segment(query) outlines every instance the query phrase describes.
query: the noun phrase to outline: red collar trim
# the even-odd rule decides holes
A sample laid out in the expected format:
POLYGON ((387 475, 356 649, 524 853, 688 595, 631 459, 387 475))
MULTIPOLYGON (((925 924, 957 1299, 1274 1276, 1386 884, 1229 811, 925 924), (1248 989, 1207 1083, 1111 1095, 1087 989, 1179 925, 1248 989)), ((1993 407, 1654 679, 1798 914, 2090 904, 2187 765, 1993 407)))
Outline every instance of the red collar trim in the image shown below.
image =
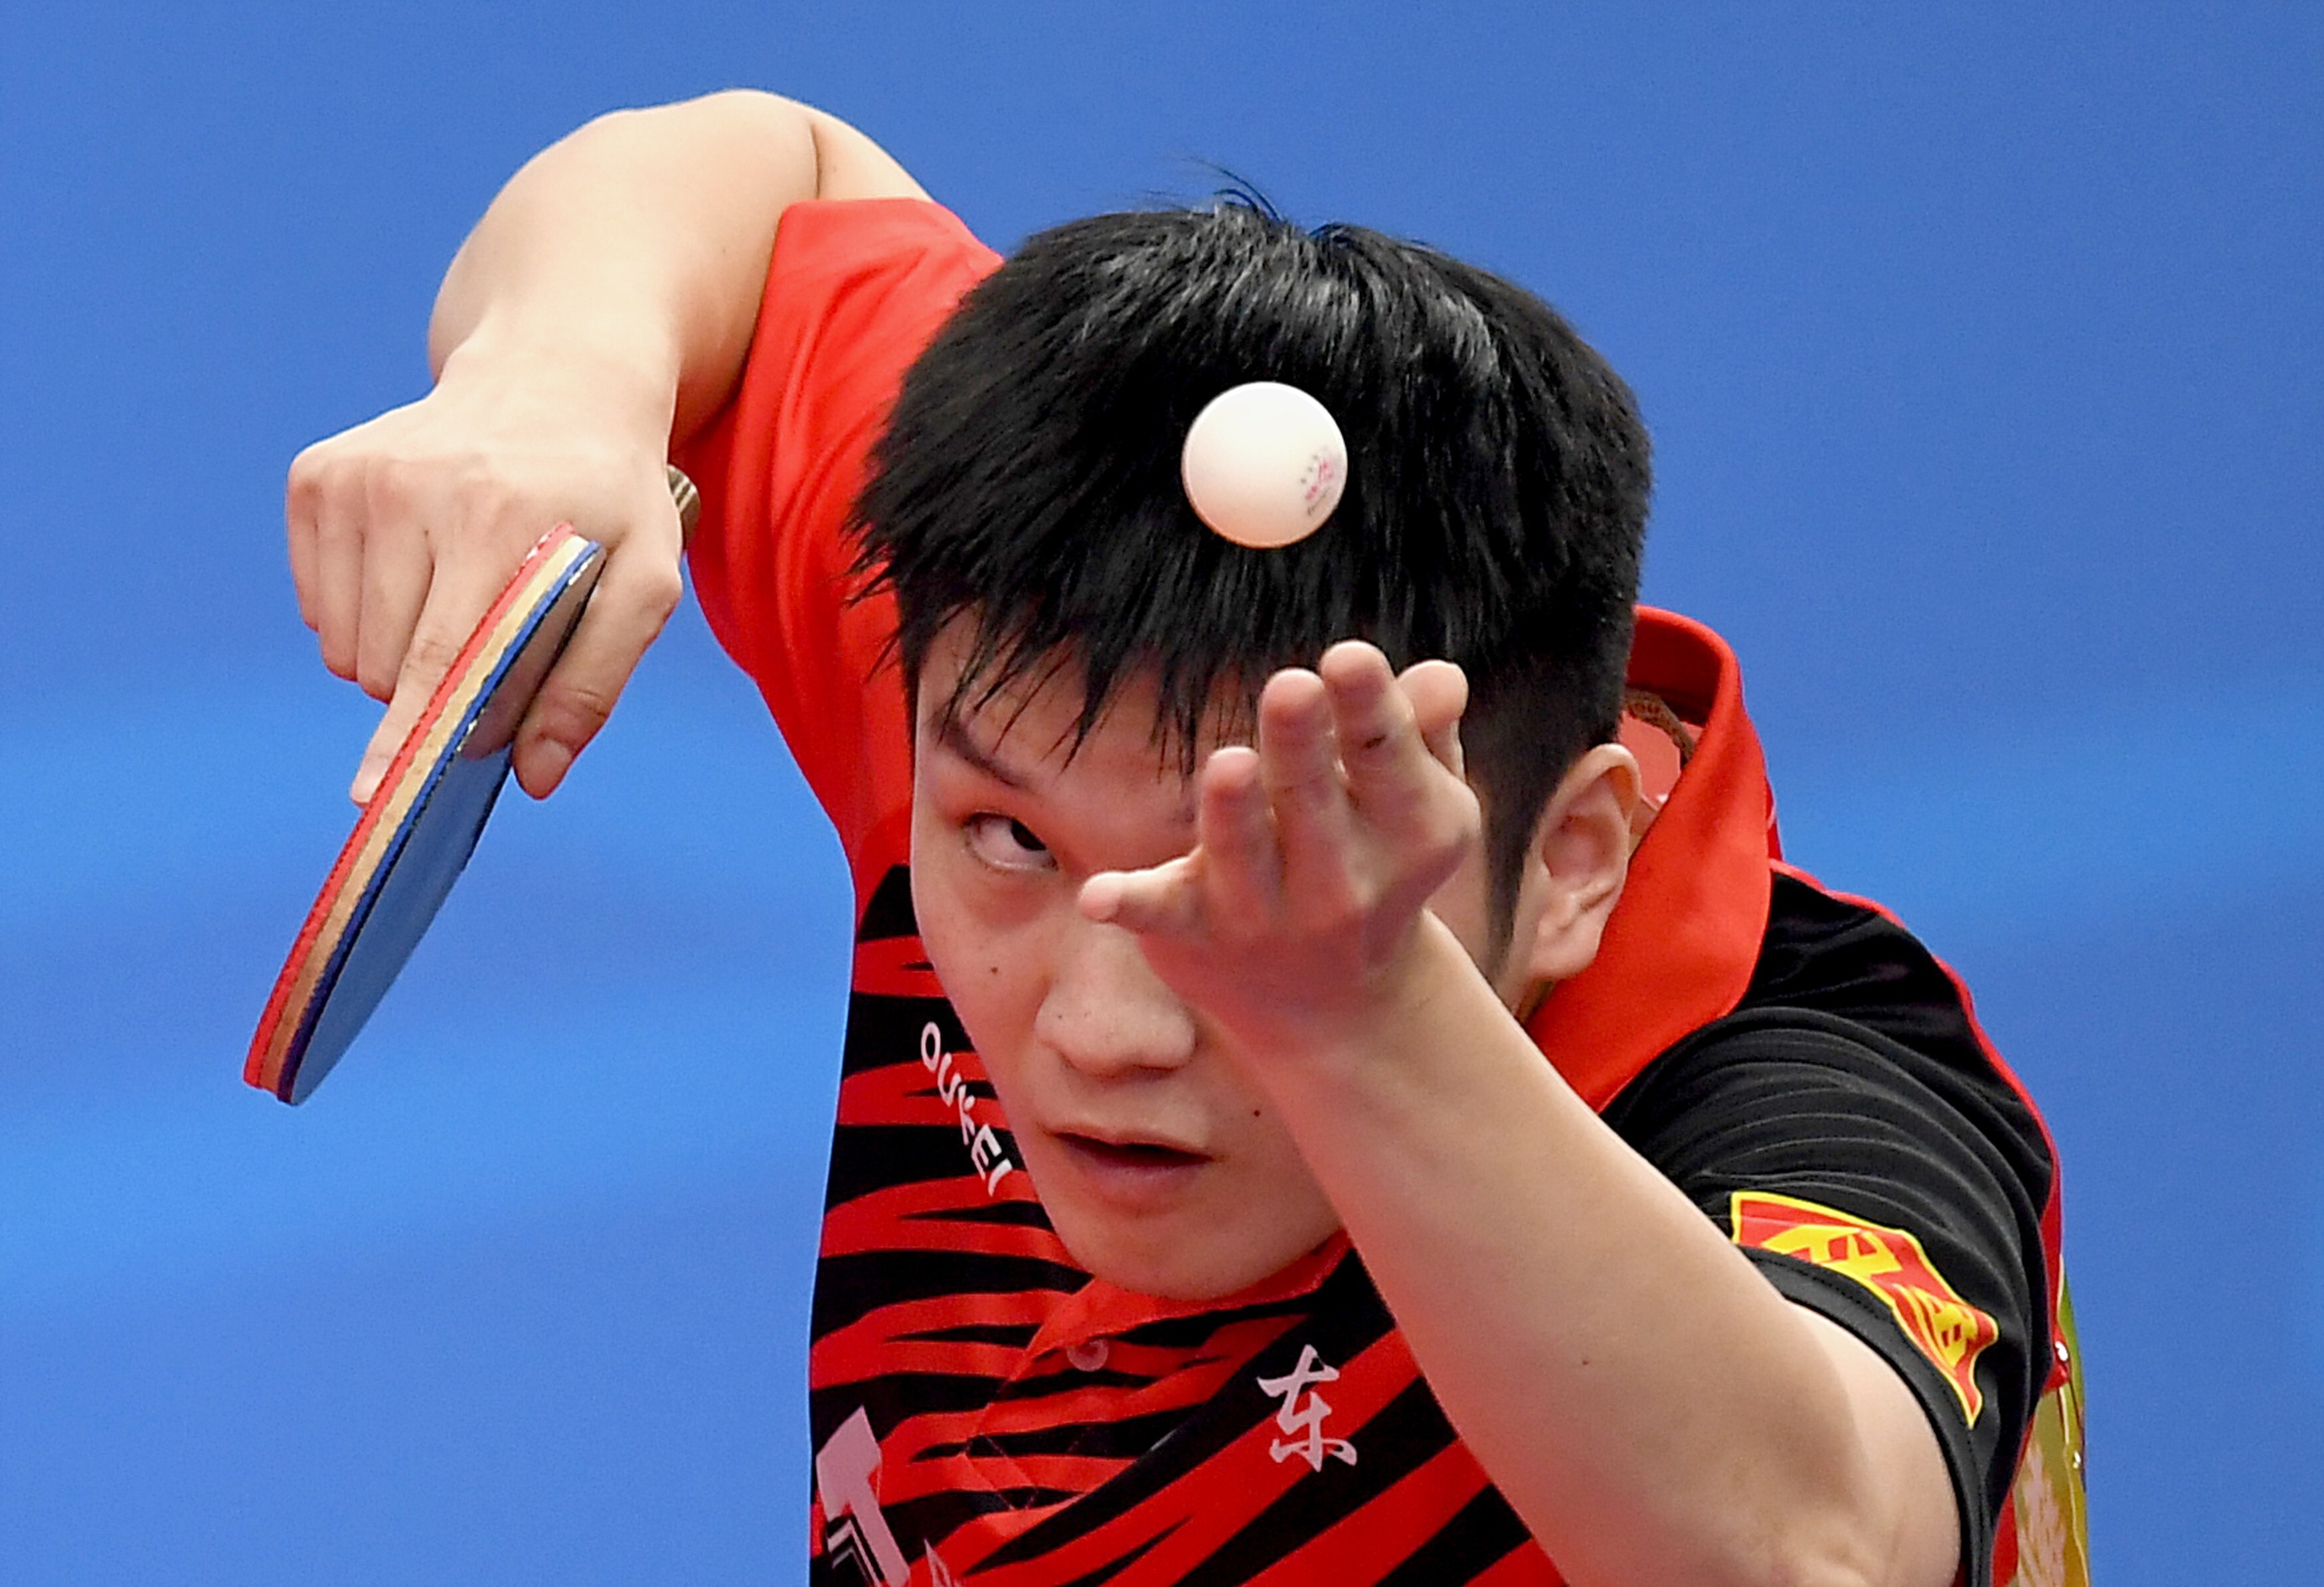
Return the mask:
POLYGON ((1602 1110, 1651 1059, 1688 1034, 1737 1007, 1756 967, 1768 915, 1775 842, 1773 807, 1758 741, 1744 710, 1738 665, 1724 641, 1704 625, 1674 614, 1640 606, 1629 668, 1630 685, 1653 691, 1701 731, 1694 754, 1630 864, 1623 895, 1609 921, 1597 957, 1584 973, 1554 989, 1526 1025, 1528 1033, 1587 1103, 1602 1110))
POLYGON ((1093 1277, 1051 1312, 1027 1350, 1028 1356, 1069 1348, 1090 1340, 1118 1335, 1146 1324, 1291 1300, 1314 1291, 1332 1274, 1351 1249, 1345 1233, 1337 1233, 1314 1250, 1247 1289, 1231 1296, 1194 1300, 1169 1300, 1127 1290, 1093 1277))

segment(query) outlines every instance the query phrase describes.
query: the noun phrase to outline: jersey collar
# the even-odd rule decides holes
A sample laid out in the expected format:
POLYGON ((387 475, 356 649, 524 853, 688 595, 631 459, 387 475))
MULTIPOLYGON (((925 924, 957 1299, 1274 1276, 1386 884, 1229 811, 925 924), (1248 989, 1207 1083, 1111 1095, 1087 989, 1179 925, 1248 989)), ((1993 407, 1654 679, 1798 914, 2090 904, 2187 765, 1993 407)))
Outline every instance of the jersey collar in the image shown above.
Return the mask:
POLYGON ((1622 897, 1608 921, 1598 954, 1586 971, 1553 989, 1526 1023, 1527 1031, 1569 1084, 1594 1110, 1605 1107, 1650 1060, 1689 1033, 1734 1010, 1749 984, 1766 924, 1771 888, 1769 861, 1780 853, 1761 748, 1743 707, 1739 668, 1730 649, 1708 627, 1674 614, 1640 606, 1629 667, 1629 686, 1654 692, 1699 731, 1694 753, 1630 863, 1622 897))

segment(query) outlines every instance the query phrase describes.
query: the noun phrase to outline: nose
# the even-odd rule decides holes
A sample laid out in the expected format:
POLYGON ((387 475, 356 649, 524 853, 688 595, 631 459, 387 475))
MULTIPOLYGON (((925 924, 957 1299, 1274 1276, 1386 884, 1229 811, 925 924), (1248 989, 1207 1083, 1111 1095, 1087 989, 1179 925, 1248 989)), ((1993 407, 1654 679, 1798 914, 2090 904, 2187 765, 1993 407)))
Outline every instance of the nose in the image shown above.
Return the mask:
POLYGON ((1191 1011, 1151 969, 1133 933, 1120 927, 1076 919, 1068 927, 1035 1023, 1034 1036, 1074 1068, 1095 1078, 1108 1078, 1139 1070, 1172 1070, 1185 1065, 1194 1054, 1197 1032, 1191 1011))

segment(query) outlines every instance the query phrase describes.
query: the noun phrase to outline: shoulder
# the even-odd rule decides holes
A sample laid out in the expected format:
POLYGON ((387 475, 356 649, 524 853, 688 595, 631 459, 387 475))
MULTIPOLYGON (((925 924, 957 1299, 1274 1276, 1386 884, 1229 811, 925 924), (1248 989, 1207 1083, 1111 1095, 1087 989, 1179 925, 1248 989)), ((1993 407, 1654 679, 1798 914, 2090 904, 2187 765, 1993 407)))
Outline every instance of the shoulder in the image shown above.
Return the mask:
POLYGON ((1605 1112, 1607 1121, 1714 1221, 1787 1298, 1828 1316, 1867 1342, 1902 1374, 1926 1408, 1955 1477, 1970 1559, 1986 1557, 2008 1492, 2022 1435, 2051 1371, 2055 1162, 2037 1112, 1978 1029, 1966 991, 1926 947, 1885 912, 1778 869, 1759 957, 1739 1005, 1680 1040, 1646 1066, 1605 1112))
POLYGON ((862 598, 851 519, 871 454, 906 372, 964 292, 991 271, 998 260, 949 210, 920 198, 900 197, 795 202, 782 216, 744 368, 728 405, 677 458, 702 491, 702 513, 688 556, 701 607, 724 648, 758 683, 805 773, 853 854, 902 807, 908 784, 908 737, 899 683, 880 680, 893 615, 884 597, 862 598))
POLYGON ((971 279, 987 272, 999 262, 999 254, 977 238, 964 222, 947 208, 922 195, 896 194, 804 200, 787 206, 778 226, 773 259, 776 267, 796 269, 828 262, 841 265, 932 258, 956 263, 971 279))
POLYGON ((1819 1171, 1893 1172, 1893 1152, 1968 1157, 2015 1217, 2038 1226, 2056 1174, 2051 1146, 2034 1107, 1978 1028, 1968 993, 1954 974, 1902 925, 1870 903, 1830 892, 1785 870, 1773 878, 1766 929, 1748 987, 1735 1010, 1681 1039, 1651 1063, 1607 1110, 1608 1121, 1627 1135, 1681 1151, 1681 1139, 1699 1138, 1733 1171, 1802 1169, 1812 1156, 1819 1171), (1830 1133, 1812 1128, 1812 1114, 1831 1111, 1830 1133), (1757 1135, 1753 1143, 1738 1142, 1736 1130, 1757 1135))
POLYGON ((961 296, 996 267, 1000 258, 949 210, 924 198, 895 197, 805 201, 787 208, 778 226, 751 355, 752 365, 862 366, 908 364, 961 296))

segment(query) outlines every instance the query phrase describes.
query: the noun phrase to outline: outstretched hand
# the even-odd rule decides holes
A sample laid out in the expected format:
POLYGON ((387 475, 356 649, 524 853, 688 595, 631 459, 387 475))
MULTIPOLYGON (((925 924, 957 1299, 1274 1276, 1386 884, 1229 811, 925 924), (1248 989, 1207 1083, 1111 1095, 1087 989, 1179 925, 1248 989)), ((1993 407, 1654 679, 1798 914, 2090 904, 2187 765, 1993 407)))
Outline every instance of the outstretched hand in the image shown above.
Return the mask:
POLYGON ((1451 662, 1424 661, 1397 676, 1375 646, 1347 641, 1327 651, 1315 669, 1289 669, 1270 678, 1259 698, 1258 745, 1214 750, 1197 774, 1196 844, 1188 853, 1146 871, 1101 872, 1085 881, 1078 901, 1086 917, 1136 931, 1150 964, 1177 994, 1250 1049, 1272 1051, 1334 1043, 1357 1033, 1415 937, 1428 900, 1451 879, 1480 839, 1480 802, 1463 779, 1458 725, 1468 697, 1465 676, 1451 662))
POLYGON ((307 448, 291 466, 286 495, 290 562, 302 618, 318 635, 325 665, 388 706, 349 788, 355 800, 365 801, 471 630, 539 536, 565 521, 607 548, 607 563, 583 622, 521 724, 514 749, 514 774, 530 795, 545 797, 605 720, 629 676, 680 597, 681 531, 664 476, 669 409, 649 396, 634 402, 612 400, 604 371, 586 368, 464 371, 456 360, 430 395, 307 448))

